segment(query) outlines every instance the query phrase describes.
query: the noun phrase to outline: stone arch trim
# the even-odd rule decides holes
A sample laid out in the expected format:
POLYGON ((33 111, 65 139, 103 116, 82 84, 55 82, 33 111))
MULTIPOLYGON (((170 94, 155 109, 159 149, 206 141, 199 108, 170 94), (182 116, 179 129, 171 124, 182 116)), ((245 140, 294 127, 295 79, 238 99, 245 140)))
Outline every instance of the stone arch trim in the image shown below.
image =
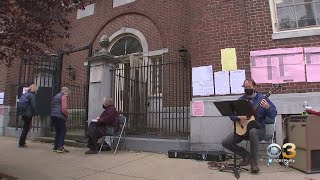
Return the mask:
POLYGON ((143 33, 136 29, 132 28, 122 27, 121 29, 113 33, 109 38, 109 42, 111 42, 111 43, 108 50, 114 45, 112 44, 116 42, 114 41, 119 39, 117 38, 122 35, 129 34, 136 36, 140 42, 143 50, 143 53, 145 53, 149 51, 148 49, 148 45, 146 37, 143 34, 143 33))
POLYGON ((151 20, 155 25, 158 29, 160 33, 162 41, 163 46, 166 47, 167 45, 165 39, 166 41, 166 35, 164 29, 160 26, 160 22, 158 21, 156 17, 149 13, 145 12, 140 12, 129 10, 125 11, 127 12, 120 12, 116 14, 105 22, 99 29, 95 34, 93 38, 92 40, 91 38, 91 42, 95 42, 95 41, 103 29, 112 21, 117 18, 121 16, 133 14, 140 15, 145 17, 151 20))

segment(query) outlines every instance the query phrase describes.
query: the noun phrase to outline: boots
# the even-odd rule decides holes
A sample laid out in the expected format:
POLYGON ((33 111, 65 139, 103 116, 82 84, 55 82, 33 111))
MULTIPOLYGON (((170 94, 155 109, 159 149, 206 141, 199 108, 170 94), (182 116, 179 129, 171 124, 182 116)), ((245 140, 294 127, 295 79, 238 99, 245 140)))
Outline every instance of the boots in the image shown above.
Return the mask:
POLYGON ((257 167, 257 163, 253 162, 251 162, 251 172, 254 173, 258 173, 260 170, 258 166, 257 167))
POLYGON ((243 161, 239 163, 239 166, 246 166, 250 164, 250 157, 248 154, 243 160, 243 161))

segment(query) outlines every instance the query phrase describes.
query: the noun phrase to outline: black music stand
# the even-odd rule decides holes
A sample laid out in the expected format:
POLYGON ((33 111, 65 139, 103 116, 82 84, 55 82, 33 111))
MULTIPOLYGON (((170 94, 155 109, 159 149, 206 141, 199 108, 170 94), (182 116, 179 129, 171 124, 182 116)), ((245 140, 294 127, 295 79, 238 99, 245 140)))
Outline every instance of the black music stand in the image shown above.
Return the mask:
MULTIPOLYGON (((233 101, 228 101, 214 102, 215 105, 223 117, 224 116, 250 116, 254 115, 254 110, 251 103, 249 101, 245 100, 237 100, 233 101)), ((236 154, 234 151, 234 164, 229 165, 228 164, 226 168, 219 170, 223 172, 227 172, 230 170, 234 172, 236 178, 239 179, 240 177, 240 170, 244 170, 249 171, 249 170, 240 166, 236 164, 236 154)), ((236 121, 234 121, 234 140, 236 136, 236 121)))

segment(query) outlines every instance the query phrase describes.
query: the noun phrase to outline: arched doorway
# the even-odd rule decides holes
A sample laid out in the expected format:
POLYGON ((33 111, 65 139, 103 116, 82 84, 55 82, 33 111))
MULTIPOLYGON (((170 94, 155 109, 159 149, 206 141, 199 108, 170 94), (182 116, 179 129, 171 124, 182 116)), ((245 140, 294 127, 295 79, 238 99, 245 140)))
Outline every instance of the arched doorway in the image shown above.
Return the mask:
POLYGON ((148 62, 143 60, 143 49, 141 44, 138 38, 133 35, 129 34, 125 34, 116 38, 111 42, 110 47, 110 53, 114 56, 121 61, 114 73, 115 80, 114 87, 114 98, 116 107, 120 113, 126 115, 128 118, 128 124, 131 131, 141 132, 146 127, 147 119, 147 94, 148 96, 147 73, 148 69, 147 66, 148 62))

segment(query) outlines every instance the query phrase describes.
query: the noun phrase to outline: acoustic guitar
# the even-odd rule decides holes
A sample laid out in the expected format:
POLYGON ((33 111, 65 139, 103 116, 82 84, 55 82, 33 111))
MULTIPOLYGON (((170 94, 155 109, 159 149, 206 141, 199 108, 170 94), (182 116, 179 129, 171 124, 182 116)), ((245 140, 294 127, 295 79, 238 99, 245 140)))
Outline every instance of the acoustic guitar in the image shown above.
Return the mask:
MULTIPOLYGON (((256 117, 254 116, 248 116, 247 119, 249 120, 240 120, 236 121, 236 134, 240 136, 244 136, 248 134, 246 133, 251 130, 249 129, 255 128, 259 128, 258 123, 256 121, 256 117)), ((269 91, 264 97, 262 100, 257 103, 254 107, 254 112, 257 112, 263 99, 266 99, 278 89, 282 87, 279 83, 278 85, 277 85, 271 89, 269 91)))

